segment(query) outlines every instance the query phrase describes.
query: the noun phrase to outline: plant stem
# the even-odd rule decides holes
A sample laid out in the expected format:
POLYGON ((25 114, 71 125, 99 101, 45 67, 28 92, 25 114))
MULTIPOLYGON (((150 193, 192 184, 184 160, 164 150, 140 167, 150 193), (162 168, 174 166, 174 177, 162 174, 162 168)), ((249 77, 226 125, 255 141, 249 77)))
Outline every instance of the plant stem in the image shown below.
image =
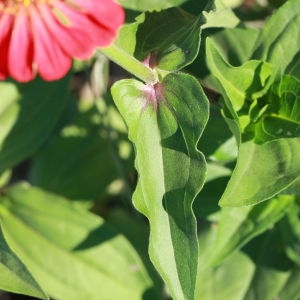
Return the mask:
POLYGON ((101 47, 100 51, 111 60, 141 80, 148 84, 154 84, 158 82, 157 74, 150 68, 141 62, 131 55, 126 52, 115 44, 113 44, 108 47, 102 48, 101 47))

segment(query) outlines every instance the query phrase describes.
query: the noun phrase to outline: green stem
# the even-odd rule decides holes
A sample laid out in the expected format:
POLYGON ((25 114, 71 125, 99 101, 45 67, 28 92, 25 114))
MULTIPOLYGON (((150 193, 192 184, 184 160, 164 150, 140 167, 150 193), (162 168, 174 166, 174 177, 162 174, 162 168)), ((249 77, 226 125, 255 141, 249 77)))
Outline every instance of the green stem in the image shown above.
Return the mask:
POLYGON ((134 57, 123 50, 113 43, 111 46, 100 49, 101 52, 111 60, 141 80, 148 84, 154 84, 158 82, 157 74, 150 68, 145 65, 134 57))

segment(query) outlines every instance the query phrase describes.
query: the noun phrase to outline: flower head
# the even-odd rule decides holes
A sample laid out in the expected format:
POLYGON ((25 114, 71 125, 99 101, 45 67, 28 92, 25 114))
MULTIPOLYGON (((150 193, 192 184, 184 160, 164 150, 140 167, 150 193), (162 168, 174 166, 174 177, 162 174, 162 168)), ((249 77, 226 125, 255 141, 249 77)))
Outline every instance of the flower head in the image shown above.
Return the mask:
POLYGON ((0 79, 11 77, 19 81, 24 82, 31 80, 38 74, 44 79, 49 81, 59 79, 67 73, 71 66, 73 58, 85 59, 91 56, 96 47, 104 47, 110 44, 115 37, 119 28, 124 20, 124 11, 114 0, 0 0, 0 79))

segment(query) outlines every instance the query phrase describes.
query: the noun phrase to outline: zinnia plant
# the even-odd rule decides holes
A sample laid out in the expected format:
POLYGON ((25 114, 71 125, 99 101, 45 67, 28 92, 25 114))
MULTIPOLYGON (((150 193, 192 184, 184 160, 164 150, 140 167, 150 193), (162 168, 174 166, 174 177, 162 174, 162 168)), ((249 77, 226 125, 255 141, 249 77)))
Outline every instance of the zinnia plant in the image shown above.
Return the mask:
POLYGON ((32 80, 38 74, 44 79, 49 81, 58 79, 64 76, 70 68, 72 63, 72 58, 86 59, 92 55, 96 47, 108 46, 116 36, 118 30, 124 20, 124 13, 122 8, 112 0, 23 0, 0 0, 0 79, 11 77, 22 82, 32 80))
POLYGON ((15 300, 15 292, 44 299, 74 300, 300 300, 300 23, 300 0, 117 0, 0 0, 0 298, 15 300))

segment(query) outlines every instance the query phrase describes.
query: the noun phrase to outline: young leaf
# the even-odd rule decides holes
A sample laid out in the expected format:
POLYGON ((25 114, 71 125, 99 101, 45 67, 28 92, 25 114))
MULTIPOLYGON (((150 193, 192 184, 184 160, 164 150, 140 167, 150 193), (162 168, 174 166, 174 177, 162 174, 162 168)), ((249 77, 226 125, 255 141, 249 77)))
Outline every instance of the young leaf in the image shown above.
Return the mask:
POLYGON ((64 198, 48 193, 24 183, 12 187, 4 191, 1 200, 0 218, 3 231, 8 242, 48 294, 57 299, 65 299, 80 300, 85 299, 122 300, 126 299, 139 300, 145 295, 149 295, 149 300, 157 297, 152 294, 152 283, 138 255, 126 239, 101 219, 75 206, 64 198))
POLYGON ((202 19, 189 14, 186 12, 177 8, 173 8, 159 12, 147 12, 137 17, 136 22, 123 26, 120 31, 118 39, 115 41, 115 45, 120 49, 131 56, 135 57, 146 65, 148 65, 152 68, 156 67, 163 70, 178 70, 184 67, 190 63, 196 58, 200 44, 200 36, 202 19))
POLYGON ((208 63, 213 73, 221 84, 226 104, 227 118, 235 122, 239 122, 240 126, 235 126, 243 135, 239 150, 237 164, 223 196, 220 201, 220 205, 227 206, 236 206, 254 204, 270 198, 289 186, 299 177, 300 167, 299 161, 300 157, 296 149, 299 147, 300 139, 292 137, 296 136, 299 129, 297 111, 299 106, 297 97, 298 85, 296 80, 286 78, 279 86, 276 97, 268 98, 268 89, 273 82, 274 76, 272 76, 273 68, 270 64, 258 61, 250 61, 239 67, 232 67, 221 56, 212 41, 208 39, 207 48, 208 63), (279 139, 288 135, 290 139, 279 139), (262 122, 256 122, 262 118, 262 122))
POLYGON ((235 111, 239 111, 244 105, 247 100, 253 100, 256 96, 264 91, 266 91, 272 81, 269 79, 272 79, 271 75, 273 72, 273 66, 265 62, 252 60, 245 63, 239 67, 234 67, 227 63, 220 53, 213 41, 208 38, 206 43, 207 63, 213 75, 217 78, 221 85, 230 102, 230 103, 235 111))
POLYGON ((113 98, 128 126, 130 140, 134 143, 136 150, 136 156, 135 165, 139 174, 138 184, 133 199, 135 207, 148 218, 150 223, 150 242, 149 251, 151 260, 166 283, 174 299, 181 300, 187 300, 194 299, 194 293, 197 270, 198 244, 197 239, 196 220, 192 208, 193 200, 202 187, 205 178, 206 168, 204 157, 197 149, 197 144, 208 119, 208 102, 198 82, 192 77, 182 74, 168 74, 161 83, 154 86, 145 85, 135 80, 124 80, 116 83, 112 89, 113 98))
POLYGON ((200 45, 200 36, 202 19, 191 15, 182 10, 174 8, 160 12, 146 13, 144 22, 140 24, 137 33, 137 46, 135 50, 136 57, 141 60, 145 60, 152 68, 156 67, 159 69, 170 71, 175 70, 179 70, 191 63, 196 57, 198 53, 200 45))
POLYGON ((272 63, 279 71, 283 72, 293 59, 296 54, 299 53, 300 35, 299 29, 300 25, 300 0, 289 0, 281 7, 278 10, 267 22, 261 32, 256 43, 256 49, 253 55, 253 59, 260 59, 272 63))
POLYGON ((46 295, 41 289, 26 267, 9 247, 6 242, 0 226, 0 289, 17 293, 25 294, 30 296, 37 297, 43 299, 49 299, 46 295))
POLYGON ((0 173, 6 169, 15 165, 30 155, 44 142, 56 123, 64 107, 68 88, 68 81, 69 77, 66 77, 60 81, 50 82, 44 82, 38 79, 26 84, 16 84, 9 82, 1 82, 0 88, 5 90, 5 98, 1 99, 1 103, 0 114, 0 127, 4 126, 4 131, 1 130, 0 137, 0 173))
POLYGON ((266 114, 262 121, 262 129, 265 133, 273 138, 273 139, 283 137, 300 137, 300 81, 294 77, 285 75, 278 84, 274 85, 270 93, 268 101, 270 103, 268 109, 265 114, 266 114))

